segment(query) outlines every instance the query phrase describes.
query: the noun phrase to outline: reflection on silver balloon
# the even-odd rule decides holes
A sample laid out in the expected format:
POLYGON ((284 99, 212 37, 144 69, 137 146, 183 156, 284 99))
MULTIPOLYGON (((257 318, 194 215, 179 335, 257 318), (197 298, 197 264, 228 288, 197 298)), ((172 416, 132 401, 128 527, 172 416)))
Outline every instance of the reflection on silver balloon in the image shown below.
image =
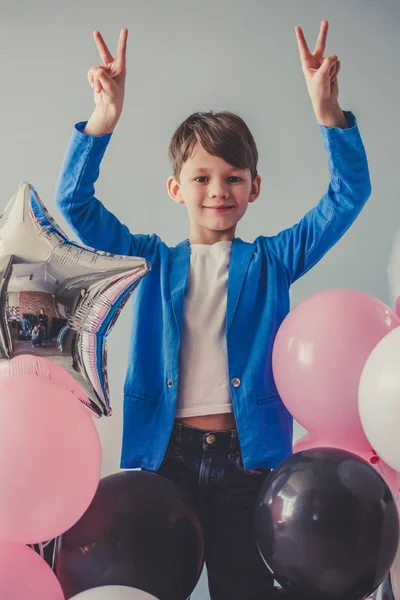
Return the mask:
POLYGON ((21 183, 0 217, 0 361, 20 354, 34 354, 56 361, 69 371, 82 386, 86 403, 98 416, 111 414, 106 362, 106 338, 131 293, 150 269, 150 265, 144 258, 119 256, 89 249, 69 240, 49 214, 32 185, 21 183))
POLYGON ((12 269, 12 257, 2 257, 0 264, 0 348, 2 352, 7 358, 11 358, 12 352, 12 343, 9 330, 7 326, 7 288, 12 269))

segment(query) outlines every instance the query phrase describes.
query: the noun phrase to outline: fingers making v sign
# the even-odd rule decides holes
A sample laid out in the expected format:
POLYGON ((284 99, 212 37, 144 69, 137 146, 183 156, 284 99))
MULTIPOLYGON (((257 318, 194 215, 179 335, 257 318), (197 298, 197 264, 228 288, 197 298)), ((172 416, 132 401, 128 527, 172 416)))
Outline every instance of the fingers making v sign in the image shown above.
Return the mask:
POLYGON ((115 59, 112 55, 99 31, 94 31, 94 38, 103 64, 98 66, 91 67, 88 72, 88 79, 91 86, 94 90, 94 99, 97 107, 113 107, 118 111, 122 110, 125 86, 126 72, 126 51, 128 31, 125 27, 121 31, 119 39, 115 59))
POLYGON ((308 91, 315 111, 317 115, 326 115, 334 113, 339 116, 340 120, 345 119, 339 107, 338 102, 339 91, 338 82, 338 76, 341 64, 336 54, 332 55, 324 56, 326 45, 328 29, 328 21, 324 20, 321 23, 319 34, 313 52, 310 51, 301 27, 295 28, 301 62, 303 73, 305 78, 308 91))

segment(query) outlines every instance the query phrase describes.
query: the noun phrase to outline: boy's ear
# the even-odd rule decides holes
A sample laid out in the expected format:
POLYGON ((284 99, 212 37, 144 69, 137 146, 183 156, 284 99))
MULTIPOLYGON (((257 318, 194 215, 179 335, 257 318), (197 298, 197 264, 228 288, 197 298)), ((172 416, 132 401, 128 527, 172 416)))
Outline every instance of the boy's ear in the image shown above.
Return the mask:
POLYGON ((178 203, 183 204, 184 204, 184 200, 181 194, 180 189, 180 185, 178 181, 173 177, 172 176, 168 178, 167 185, 167 189, 168 193, 173 200, 178 203))
POLYGON ((261 176, 257 175, 253 182, 252 183, 251 191, 249 199, 249 203, 251 203, 255 201, 258 197, 260 193, 261 180, 261 176))

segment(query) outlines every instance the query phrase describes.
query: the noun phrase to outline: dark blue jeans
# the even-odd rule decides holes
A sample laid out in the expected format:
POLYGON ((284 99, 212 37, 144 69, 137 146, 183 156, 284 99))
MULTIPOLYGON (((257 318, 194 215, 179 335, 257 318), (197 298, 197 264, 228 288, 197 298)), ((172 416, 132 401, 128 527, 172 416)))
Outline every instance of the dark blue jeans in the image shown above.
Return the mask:
POLYGON ((166 455, 158 473, 174 482, 188 493, 197 510, 202 525, 205 538, 205 555, 211 600, 268 600, 274 597, 273 586, 273 578, 259 554, 253 534, 253 510, 259 490, 270 470, 265 469, 246 471, 242 463, 237 430, 210 432, 176 423, 171 438, 166 455))

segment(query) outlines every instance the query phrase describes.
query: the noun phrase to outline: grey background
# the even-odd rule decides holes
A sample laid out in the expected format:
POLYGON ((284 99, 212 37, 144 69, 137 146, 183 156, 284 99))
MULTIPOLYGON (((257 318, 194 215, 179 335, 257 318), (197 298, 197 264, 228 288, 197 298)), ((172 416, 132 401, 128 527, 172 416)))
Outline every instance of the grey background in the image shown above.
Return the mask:
MULTIPOLYGON (((3 207, 22 179, 33 183, 47 207, 63 228, 67 226, 53 204, 55 182, 74 122, 89 118, 94 103, 86 76, 89 66, 100 63, 92 32, 99 28, 113 53, 121 27, 129 28, 126 96, 124 113, 107 152, 96 189, 98 197, 135 233, 157 233, 171 245, 187 237, 188 225, 185 206, 175 204, 167 195, 165 184, 170 171, 166 150, 174 128, 194 110, 226 108, 237 112, 246 120, 255 137, 260 153, 259 171, 263 179, 261 195, 239 224, 238 235, 249 241, 261 234, 273 234, 295 222, 321 198, 329 182, 326 157, 300 66, 294 27, 301 24, 309 44, 313 48, 322 18, 330 22, 327 53, 336 53, 343 64, 339 78, 341 107, 356 113, 369 159, 373 191, 371 199, 344 239, 310 272, 292 288, 292 306, 320 289, 343 287, 364 290, 388 302, 386 270, 391 244, 399 221, 398 149, 400 93, 398 60, 400 3, 396 0, 297 0, 277 2, 270 0, 225 1, 157 0, 116 0, 112 3, 101 0, 1 2, 0 39, 2 61, 0 189, 3 207)), ((104 475, 118 470, 121 427, 121 396, 128 351, 130 308, 124 310, 109 339, 109 371, 114 411, 114 418, 98 422, 104 453, 104 475)), ((193 600, 208 599, 204 576, 193 596, 193 600)))

